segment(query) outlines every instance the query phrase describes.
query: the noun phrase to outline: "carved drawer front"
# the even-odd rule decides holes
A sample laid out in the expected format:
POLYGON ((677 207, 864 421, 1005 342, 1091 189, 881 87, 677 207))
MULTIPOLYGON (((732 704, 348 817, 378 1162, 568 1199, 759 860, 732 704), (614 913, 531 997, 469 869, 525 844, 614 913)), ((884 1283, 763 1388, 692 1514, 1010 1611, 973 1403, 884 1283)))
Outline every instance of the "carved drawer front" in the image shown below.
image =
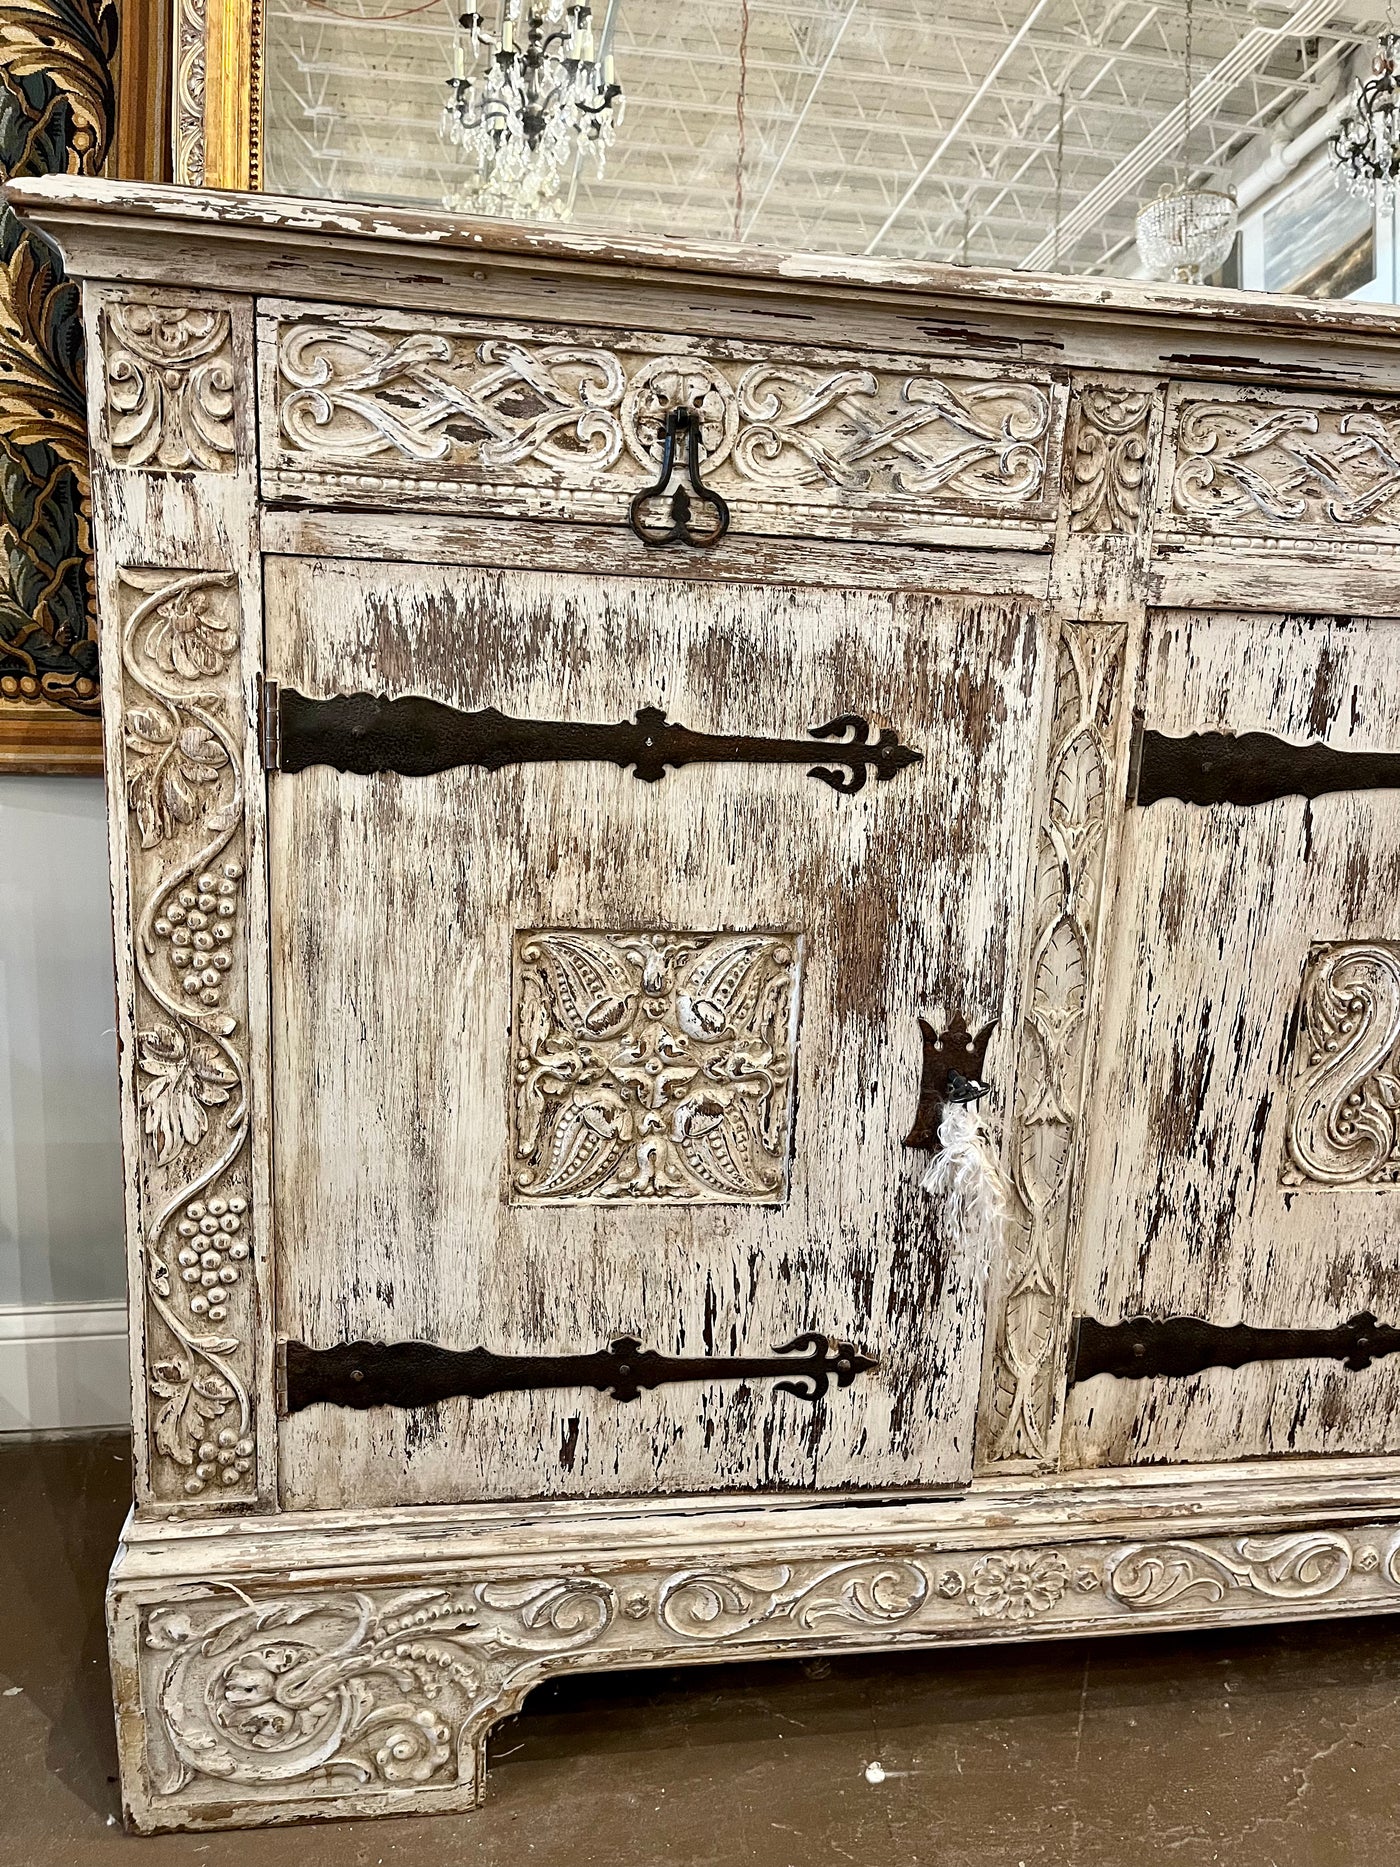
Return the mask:
POLYGON ((289 1507, 755 1488, 949 1486, 967 1481, 982 1345, 984 1268, 920 1188, 930 1154, 902 1143, 920 1103, 921 1017, 999 1018, 1016 963, 1036 737, 1041 616, 1011 603, 275 558, 267 562, 275 1137, 283 1500, 289 1507))
POLYGON ((735 532, 1044 545, 1054 520, 1065 394, 1043 371, 884 354, 756 344, 572 326, 403 317, 310 306, 274 305, 259 322, 263 485, 269 500, 400 507, 611 523, 626 522, 633 497, 658 480, 669 410, 692 410, 704 487, 726 501, 735 532))
POLYGON ((1070 1389, 1065 1461, 1098 1464, 1400 1449, 1400 1261, 1395 1254, 1400 1168, 1400 704, 1394 679, 1400 622, 1159 611, 1149 619, 1145 721, 1136 760, 1136 807, 1127 812, 1120 892, 1096 1082, 1089 1111, 1078 1298, 1081 1380, 1070 1389), (1091 1371, 1133 1359, 1152 1379, 1091 1371))
POLYGON ((1178 382, 1168 394, 1164 470, 1159 477, 1157 534, 1322 541, 1330 545, 1400 543, 1400 401, 1178 382))

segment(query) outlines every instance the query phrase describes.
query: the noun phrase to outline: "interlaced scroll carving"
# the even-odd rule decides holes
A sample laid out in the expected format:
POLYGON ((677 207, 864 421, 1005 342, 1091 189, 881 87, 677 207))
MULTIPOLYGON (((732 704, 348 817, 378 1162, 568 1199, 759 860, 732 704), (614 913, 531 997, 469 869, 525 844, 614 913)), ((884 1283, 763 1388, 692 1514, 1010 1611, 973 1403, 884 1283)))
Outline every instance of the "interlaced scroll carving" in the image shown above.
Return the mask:
POLYGON ((997 382, 963 386, 960 392, 933 377, 909 377, 898 385, 897 396, 870 370, 848 370, 828 375, 794 366, 758 365, 744 373, 737 386, 741 430, 735 445, 735 464, 741 477, 761 486, 801 486, 821 482, 862 492, 881 481, 896 493, 916 494, 954 488, 969 498, 1008 501, 1032 497, 1041 488, 1050 399, 1038 386, 997 382))
POLYGON ((136 1081, 141 1143, 140 1178, 153 1488, 158 1496, 188 1500, 213 1487, 230 1502, 245 1502, 253 1490, 249 1123, 246 979, 240 940, 246 848, 237 594, 231 573, 124 572, 122 579, 125 796, 136 830, 130 841, 130 893, 136 982, 136 1081))
POLYGON ((1284 1183, 1324 1189, 1400 1182, 1400 945, 1377 942, 1346 942, 1314 946, 1302 983, 1297 1022, 1297 1035, 1287 1107, 1284 1183))
POLYGON ((1184 400, 1177 409, 1172 505, 1181 519, 1212 529, 1274 530, 1287 534, 1296 529, 1393 528, 1400 520, 1400 408, 1382 404, 1314 406, 1295 401, 1184 400))
POLYGON ((512 1098, 512 1197, 518 1201, 781 1203, 786 1198, 793 1099, 800 936, 781 933, 616 933, 552 930, 516 935, 515 1079, 512 1098))
POLYGON ((989 1461, 1046 1458, 1057 1384, 1056 1331, 1062 1315, 1070 1173, 1081 1113, 1086 1013, 1093 970, 1114 771, 1113 737, 1121 695, 1125 631, 1117 625, 1062 624, 1059 634, 1045 813, 1038 832, 1028 993, 1021 1034, 1009 1162, 1019 1208, 1006 1228, 1008 1259, 993 1362, 994 1386, 982 1437, 989 1461))
POLYGON ((104 306, 103 330, 108 440, 112 457, 122 467, 161 470, 230 471, 235 465, 233 348, 229 311, 113 301, 104 306))
POLYGON ((635 491, 638 465, 653 472, 660 459, 665 411, 683 403, 697 411, 706 484, 760 502, 792 495, 873 500, 933 499, 938 506, 1036 516, 1046 509, 1047 466, 1055 443, 1049 388, 1033 378, 938 376, 903 365, 847 368, 687 355, 640 355, 594 343, 422 331, 399 333, 309 322, 284 324, 278 338, 278 469, 291 474, 377 462, 399 470, 431 464, 466 483, 559 484, 617 501, 635 491))
POLYGON ((1078 395, 1070 467, 1070 531, 1076 533, 1132 533, 1137 531, 1147 462, 1148 439, 1154 397, 1152 390, 1113 385, 1086 386, 1078 395))

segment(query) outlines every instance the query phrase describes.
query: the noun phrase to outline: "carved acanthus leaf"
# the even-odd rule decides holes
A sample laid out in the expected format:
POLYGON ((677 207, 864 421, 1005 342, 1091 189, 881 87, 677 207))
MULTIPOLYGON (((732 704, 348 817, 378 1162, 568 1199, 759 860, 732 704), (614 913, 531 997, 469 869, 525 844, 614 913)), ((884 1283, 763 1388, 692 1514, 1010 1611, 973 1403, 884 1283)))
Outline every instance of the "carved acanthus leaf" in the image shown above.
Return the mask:
POLYGON ((1071 532, 1104 533, 1133 533, 1137 528, 1141 510, 1153 400, 1152 391, 1115 385, 1096 385, 1084 388, 1077 399, 1071 460, 1070 523, 1071 532))
POLYGON ((103 311, 103 344, 108 442, 113 461, 124 467, 160 471, 230 471, 235 464, 234 375, 231 317, 228 310, 110 301, 103 311))

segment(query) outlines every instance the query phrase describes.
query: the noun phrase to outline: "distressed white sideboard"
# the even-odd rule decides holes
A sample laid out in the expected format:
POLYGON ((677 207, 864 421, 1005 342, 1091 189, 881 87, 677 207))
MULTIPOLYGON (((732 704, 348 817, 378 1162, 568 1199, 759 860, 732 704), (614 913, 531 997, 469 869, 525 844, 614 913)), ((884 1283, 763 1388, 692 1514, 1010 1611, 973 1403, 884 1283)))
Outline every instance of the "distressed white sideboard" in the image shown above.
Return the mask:
POLYGON ((1400 1603, 1400 318, 1372 307, 616 241, 366 208, 56 180, 11 187, 84 284, 117 937, 137 1481, 108 1603, 125 1796, 134 1827, 192 1829, 475 1803, 491 1725, 556 1672, 1394 1610, 1400 1603), (1011 1202, 1000 1234, 960 1225, 923 1189, 955 1063, 981 1083, 1011 1202))

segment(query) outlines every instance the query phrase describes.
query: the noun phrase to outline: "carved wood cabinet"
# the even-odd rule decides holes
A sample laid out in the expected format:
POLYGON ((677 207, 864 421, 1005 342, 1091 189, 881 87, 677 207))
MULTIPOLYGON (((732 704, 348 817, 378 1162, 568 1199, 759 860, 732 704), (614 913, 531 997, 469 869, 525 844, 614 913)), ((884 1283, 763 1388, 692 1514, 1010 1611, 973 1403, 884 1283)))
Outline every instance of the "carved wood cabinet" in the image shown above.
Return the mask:
POLYGON ((348 207, 55 181, 11 189, 84 281, 125 1109, 137 1493, 109 1594, 126 1806, 143 1831, 472 1805, 481 1794, 487 1733, 542 1678, 567 1670, 1371 1612, 1400 1605, 1400 319, 1375 308, 595 240, 348 207), (1001 1219, 972 1225, 925 1188, 958 1087, 976 1097, 1005 1181, 1001 1219))

